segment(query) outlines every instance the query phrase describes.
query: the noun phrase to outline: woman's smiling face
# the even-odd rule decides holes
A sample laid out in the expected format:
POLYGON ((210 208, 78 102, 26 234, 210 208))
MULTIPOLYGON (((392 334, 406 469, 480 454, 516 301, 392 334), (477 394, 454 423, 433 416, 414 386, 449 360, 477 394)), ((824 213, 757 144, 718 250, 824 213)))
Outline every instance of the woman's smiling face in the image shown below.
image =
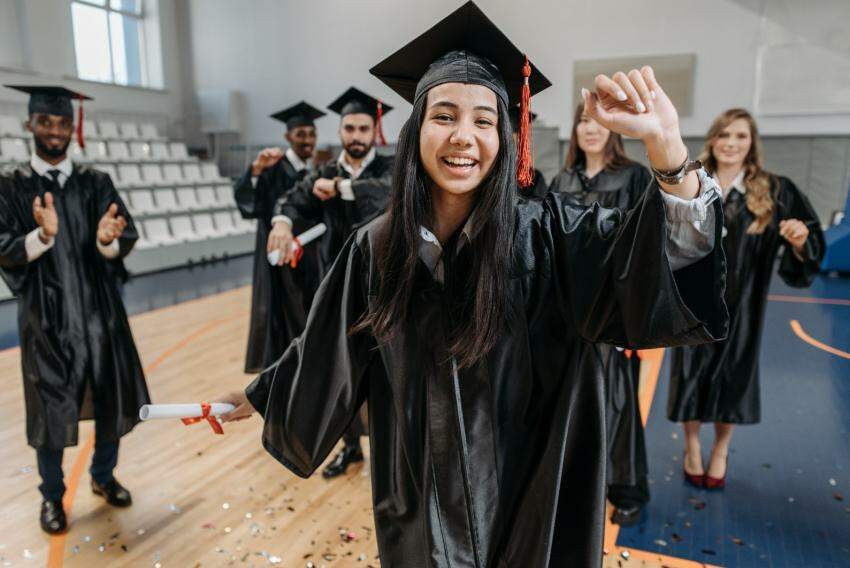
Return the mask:
POLYGON ((493 167, 500 146, 498 123, 497 97, 493 91, 484 86, 460 83, 446 83, 435 87, 428 92, 424 117, 420 131, 420 159, 429 177, 439 189, 454 194, 466 194, 475 191, 493 167))

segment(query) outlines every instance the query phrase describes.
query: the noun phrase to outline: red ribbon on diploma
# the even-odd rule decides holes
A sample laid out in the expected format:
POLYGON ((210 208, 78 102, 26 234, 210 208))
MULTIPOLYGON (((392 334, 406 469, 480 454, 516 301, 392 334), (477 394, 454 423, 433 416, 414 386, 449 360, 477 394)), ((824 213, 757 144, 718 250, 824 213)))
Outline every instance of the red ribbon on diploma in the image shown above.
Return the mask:
POLYGON ((215 417, 210 415, 211 408, 210 403, 205 403, 201 403, 202 415, 203 416, 197 417, 182 418, 181 420, 185 425, 189 425, 200 422, 204 420, 207 420, 215 434, 223 435, 224 434, 222 426, 215 417))
POLYGON ((290 262, 290 268, 296 268, 298 263, 301 259, 303 255, 303 246, 297 236, 292 240, 297 246, 292 255, 290 262))

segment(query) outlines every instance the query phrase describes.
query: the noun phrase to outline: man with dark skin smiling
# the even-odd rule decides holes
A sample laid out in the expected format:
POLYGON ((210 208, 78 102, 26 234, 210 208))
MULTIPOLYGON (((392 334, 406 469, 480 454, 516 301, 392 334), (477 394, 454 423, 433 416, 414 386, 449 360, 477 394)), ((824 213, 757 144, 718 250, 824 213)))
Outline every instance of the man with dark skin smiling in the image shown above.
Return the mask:
MULTIPOLYGON (((343 149, 337 161, 322 167, 315 176, 308 177, 297 184, 278 201, 266 250, 281 250, 279 265, 290 261, 293 230, 298 234, 321 221, 329 228, 319 243, 323 273, 328 270, 349 236, 355 229, 385 211, 388 202, 393 158, 377 154, 375 147, 376 138, 380 135, 380 116, 389 112, 392 108, 352 86, 327 108, 341 116, 339 134, 343 149)), ((324 471, 324 477, 331 478, 344 474, 349 464, 364 460, 359 439, 364 429, 360 419, 355 419, 343 437, 345 446, 324 471)))
POLYGON ((51 534, 64 532, 68 524, 61 500, 65 491, 62 468, 63 448, 78 444, 78 420, 95 419, 94 453, 90 470, 92 491, 115 507, 131 506, 131 494, 114 477, 120 438, 136 426, 140 406, 150 402, 144 376, 119 291, 119 283, 127 278, 122 259, 131 251, 138 236, 132 220, 107 174, 72 163, 67 151, 74 129, 72 99, 88 98, 61 87, 12 86, 30 95, 27 129, 32 132, 35 150, 30 162, 0 175, 0 274, 17 298, 28 442, 36 451, 43 499, 40 516, 41 529, 51 534))
POLYGON ((315 120, 326 114, 303 101, 270 116, 286 125, 285 139, 291 146, 285 151, 278 147, 264 148, 234 187, 235 199, 243 218, 257 220, 253 275, 251 316, 245 366, 246 373, 256 373, 270 365, 280 357, 293 338, 300 334, 304 327, 312 298, 319 282, 318 252, 315 246, 308 247, 297 269, 281 266, 271 266, 266 255, 273 212, 277 200, 297 183, 312 173, 317 136, 315 120))

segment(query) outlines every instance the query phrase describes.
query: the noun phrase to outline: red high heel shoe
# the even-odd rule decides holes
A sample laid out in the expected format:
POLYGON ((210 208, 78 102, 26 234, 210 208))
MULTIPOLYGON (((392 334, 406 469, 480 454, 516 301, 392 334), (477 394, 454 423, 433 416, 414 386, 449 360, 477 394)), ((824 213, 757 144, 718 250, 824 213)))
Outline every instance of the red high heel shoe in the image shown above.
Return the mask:
POLYGON ((692 486, 696 488, 704 488, 705 484, 705 474, 692 474, 688 472, 685 468, 686 456, 686 452, 683 456, 683 464, 682 469, 684 478, 687 483, 692 486))
POLYGON ((721 490, 725 488, 726 480, 726 475, 728 472, 728 453, 726 459, 726 471, 722 477, 716 478, 711 476, 706 473, 704 481, 704 485, 705 489, 710 490, 721 490))

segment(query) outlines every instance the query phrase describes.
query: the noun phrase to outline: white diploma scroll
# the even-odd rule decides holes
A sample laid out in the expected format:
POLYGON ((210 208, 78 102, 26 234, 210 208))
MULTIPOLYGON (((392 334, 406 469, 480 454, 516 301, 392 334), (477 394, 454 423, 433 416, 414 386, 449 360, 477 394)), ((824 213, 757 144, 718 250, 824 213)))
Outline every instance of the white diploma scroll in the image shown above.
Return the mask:
MULTIPOLYGON (((144 405, 140 408, 139 417, 143 421, 162 419, 176 419, 202 417, 203 413, 200 402, 191 404, 152 404, 144 405)), ((236 409, 234 405, 227 403, 211 403, 209 416, 219 416, 230 412, 236 409)))
MULTIPOLYGON (((302 247, 307 244, 315 240, 321 236, 326 232, 327 228, 324 223, 319 223, 296 237, 300 243, 302 247)), ((270 265, 275 266, 280 259, 280 250, 276 249, 267 254, 268 261, 270 265)), ((297 250, 299 246, 297 242, 293 241, 291 246, 293 251, 297 250)))

